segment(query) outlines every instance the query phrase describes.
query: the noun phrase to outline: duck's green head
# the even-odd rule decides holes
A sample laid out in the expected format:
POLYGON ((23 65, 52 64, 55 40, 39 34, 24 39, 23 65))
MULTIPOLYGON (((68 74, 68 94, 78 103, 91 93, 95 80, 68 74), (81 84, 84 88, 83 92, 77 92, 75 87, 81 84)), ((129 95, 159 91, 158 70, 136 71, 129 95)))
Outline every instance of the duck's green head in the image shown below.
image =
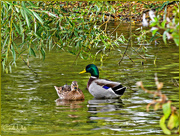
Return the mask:
POLYGON ((91 76, 94 76, 98 78, 99 76, 99 71, 96 65, 92 64, 88 64, 90 65, 87 65, 85 70, 81 72, 80 73, 80 74, 88 72, 91 73, 91 76))

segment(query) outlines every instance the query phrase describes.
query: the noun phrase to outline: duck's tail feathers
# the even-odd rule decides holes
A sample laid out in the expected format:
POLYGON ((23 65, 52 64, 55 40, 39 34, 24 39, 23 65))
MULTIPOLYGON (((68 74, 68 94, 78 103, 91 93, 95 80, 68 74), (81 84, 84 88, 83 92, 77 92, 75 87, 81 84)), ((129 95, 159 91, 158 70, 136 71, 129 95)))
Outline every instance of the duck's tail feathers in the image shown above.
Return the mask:
POLYGON ((113 87, 112 89, 115 93, 119 95, 123 95, 124 91, 125 93, 126 87, 123 87, 120 83, 120 85, 113 87))
POLYGON ((54 86, 55 89, 58 93, 58 87, 56 86, 54 86))

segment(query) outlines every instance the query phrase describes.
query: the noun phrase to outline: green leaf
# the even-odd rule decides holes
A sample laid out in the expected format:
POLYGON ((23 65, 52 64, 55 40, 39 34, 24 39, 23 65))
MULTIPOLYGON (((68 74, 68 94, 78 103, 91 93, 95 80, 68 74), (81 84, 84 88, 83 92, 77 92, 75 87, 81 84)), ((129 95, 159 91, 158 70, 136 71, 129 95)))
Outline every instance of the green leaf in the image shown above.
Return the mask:
POLYGON ((179 120, 177 115, 173 113, 172 113, 169 119, 168 123, 168 127, 169 129, 173 129, 174 127, 178 127, 179 125, 179 120))
POLYGON ((16 53, 12 44, 11 44, 12 55, 13 57, 15 63, 16 57, 16 53))
POLYGON ((104 38, 102 35, 100 37, 103 43, 106 45, 106 41, 105 43, 104 38))
POLYGON ((167 42, 166 37, 166 33, 168 32, 164 31, 163 36, 163 40, 166 45, 167 42))
POLYGON ((34 56, 35 58, 36 56, 36 55, 33 49, 34 48, 30 48, 29 54, 34 56))
POLYGON ((165 25, 167 21, 165 19, 161 24, 162 28, 165 28, 165 25))
POLYGON ((61 12, 62 10, 65 14, 66 13, 68 12, 63 8, 61 8, 61 12))
POLYGON ((158 38, 160 38, 160 36, 157 36, 155 33, 154 37, 153 35, 149 41, 150 42, 151 42, 157 39, 158 38))
POLYGON ((167 128, 165 123, 166 117, 164 116, 162 116, 160 120, 160 126, 165 134, 171 134, 171 131, 168 129, 167 128))
POLYGON ((163 111, 165 118, 166 120, 168 118, 171 113, 171 102, 169 100, 168 102, 162 105, 163 111))
POLYGON ((170 2, 168 0, 166 3, 165 1, 159 9, 160 12, 164 7, 165 6, 170 2))
POLYGON ((29 19, 26 13, 27 12, 24 12, 25 18, 28 28, 30 28, 30 24, 29 19))
POLYGON ((20 58, 18 57, 28 49, 25 49, 21 51, 17 56, 17 58, 20 58))
MULTIPOLYGON (((0 46, 4 49, 7 41, 9 37, 8 35, 4 41, 4 42, 3 46, 0 46)), ((1 45, 2 45, 2 44, 1 43, 1 45)))
POLYGON ((58 16, 57 15, 52 13, 48 11, 42 11, 44 12, 50 16, 55 17, 57 18, 58 16))
POLYGON ((43 60, 45 60, 45 52, 43 48, 41 46, 41 53, 43 57, 43 60))
POLYGON ((21 35, 23 33, 23 29, 21 20, 19 20, 19 26, 21 35))
POLYGON ((78 33, 76 32, 78 31, 74 31, 74 35, 77 37, 79 37, 78 33))
POLYGON ((22 2, 22 6, 25 7, 25 4, 23 0, 22 2))
POLYGON ((19 13, 19 10, 16 6, 15 8, 17 13, 19 13))
POLYGON ((17 25, 15 24, 17 23, 13 23, 13 24, 15 28, 19 35, 20 34, 21 35, 20 31, 17 25))
POLYGON ((41 24, 43 24, 44 23, 42 19, 36 12, 32 11, 32 12, 37 19, 38 19, 41 24))
POLYGON ((174 42, 175 42, 178 47, 179 45, 179 39, 175 39, 174 37, 174 42))
POLYGON ((71 25, 72 26, 74 27, 74 24, 70 21, 68 17, 66 17, 67 20, 71 25))
POLYGON ((152 32, 152 36, 154 36, 158 30, 159 29, 154 29, 152 32))
POLYGON ((24 10, 25 11, 30 15, 34 15, 32 13, 28 8, 24 7, 23 6, 24 10))
POLYGON ((21 8, 20 7, 20 11, 23 18, 25 18, 24 14, 24 10, 21 8))
POLYGON ((31 1, 27 1, 32 7, 36 7, 31 1))
POLYGON ((37 24, 35 18, 34 19, 34 30, 35 34, 37 30, 37 24))

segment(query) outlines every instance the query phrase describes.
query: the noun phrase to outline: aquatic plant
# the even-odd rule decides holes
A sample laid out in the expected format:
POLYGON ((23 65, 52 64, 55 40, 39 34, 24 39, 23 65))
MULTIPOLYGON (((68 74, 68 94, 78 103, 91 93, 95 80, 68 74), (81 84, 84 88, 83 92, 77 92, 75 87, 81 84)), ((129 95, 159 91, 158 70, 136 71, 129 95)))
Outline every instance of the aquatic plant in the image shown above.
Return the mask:
POLYGON ((136 83, 137 87, 142 87, 140 88, 146 92, 147 93, 152 94, 155 96, 153 97, 158 97, 158 100, 157 98, 147 105, 146 109, 149 111, 149 107, 152 105, 154 105, 154 111, 159 110, 157 109, 162 109, 164 115, 161 118, 159 123, 161 128, 165 134, 170 134, 172 133, 171 130, 179 127, 179 115, 177 109, 176 111, 176 107, 171 105, 172 102, 170 101, 166 95, 162 93, 161 89, 163 88, 163 83, 158 81, 158 78, 156 73, 155 75, 155 82, 157 89, 157 91, 150 91, 145 88, 144 89, 143 83, 144 82, 140 81, 136 83))

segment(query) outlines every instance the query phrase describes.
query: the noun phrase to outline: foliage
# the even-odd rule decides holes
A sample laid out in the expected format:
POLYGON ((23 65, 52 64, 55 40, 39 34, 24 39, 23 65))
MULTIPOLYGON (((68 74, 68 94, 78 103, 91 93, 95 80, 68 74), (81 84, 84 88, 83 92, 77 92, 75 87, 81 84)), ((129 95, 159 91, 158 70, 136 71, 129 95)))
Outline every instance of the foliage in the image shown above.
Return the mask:
MULTIPOLYGON (((179 7, 177 3, 177 6, 174 6, 173 13, 173 17, 171 20, 170 17, 167 17, 168 11, 167 13, 167 8, 166 4, 168 4, 168 2, 166 2, 161 6, 160 10, 165 7, 165 8, 162 21, 161 20, 161 16, 159 15, 155 16, 153 10, 149 11, 149 15, 151 20, 150 19, 149 26, 152 28, 148 30, 145 30, 146 34, 148 33, 152 33, 152 38, 148 41, 151 42, 161 37, 166 45, 167 41, 168 40, 173 39, 176 45, 179 46, 179 7)), ((145 18, 143 21, 143 24, 148 21, 145 18)), ((141 37, 145 34, 143 33, 139 36, 141 37)))
MULTIPOLYGON (((178 6, 174 6, 174 10, 173 12, 174 18, 171 20, 165 16, 170 14, 167 11, 167 6, 168 2, 139 2, 101 1, 83 1, 85 2, 77 1, 68 1, 64 2, 56 1, 33 2, 29 1, 2 1, 1 4, 2 8, 1 17, 1 56, 2 60, 1 61, 3 69, 7 73, 12 70, 12 65, 16 66, 16 61, 21 58, 30 69, 29 62, 30 57, 39 57, 45 59, 47 48, 51 50, 55 48, 62 51, 66 51, 84 59, 92 58, 96 59, 97 55, 101 54, 101 59, 113 49, 117 47, 120 52, 121 44, 127 44, 128 42, 122 34, 113 38, 112 33, 116 32, 116 28, 111 34, 107 33, 107 24, 111 18, 115 19, 124 20, 133 22, 133 19, 140 20, 143 10, 160 6, 156 9, 161 13, 165 7, 163 20, 161 23, 161 16, 156 16, 151 18, 150 25, 153 29, 147 30, 140 28, 138 28, 139 34, 129 38, 132 39, 135 37, 142 48, 142 51, 147 52, 147 48, 141 45, 149 44, 161 36, 166 44, 167 39, 173 39, 178 46, 179 41, 178 28, 179 30, 178 15, 179 11, 178 6), (140 8, 141 12, 136 13, 140 8), (151 38, 149 34, 153 33, 151 38), (131 6, 133 10, 129 10, 131 6), (130 11, 132 16, 130 19, 130 11), (92 52, 93 48, 96 52, 92 52), (162 29, 163 33, 161 34, 162 29)), ((145 59, 142 55, 141 58, 145 59)))
POLYGON ((179 126, 179 115, 176 109, 177 108, 171 105, 172 102, 169 100, 168 99, 166 95, 164 94, 162 94, 161 90, 163 86, 163 83, 158 81, 157 75, 155 75, 155 82, 157 87, 157 91, 150 91, 144 88, 142 81, 136 83, 137 86, 142 88, 145 92, 152 94, 154 94, 154 97, 159 97, 159 99, 154 100, 150 103, 147 106, 147 111, 149 111, 149 107, 153 104, 154 104, 154 111, 155 111, 161 108, 163 110, 163 114, 165 114, 161 117, 160 122, 160 126, 165 134, 171 134, 171 130, 175 128, 178 128, 179 126), (169 121, 166 121, 167 120, 169 121))
MULTIPOLYGON (((45 57, 45 51, 47 47, 50 51, 54 47, 71 53, 81 57, 85 59, 91 57, 95 58, 97 54, 101 52, 102 55, 110 49, 114 48, 115 46, 119 47, 119 43, 124 43, 124 36, 117 36, 115 40, 112 40, 111 36, 106 33, 107 24, 111 17, 111 16, 106 17, 104 12, 114 13, 114 11, 111 5, 107 2, 95 2, 91 1, 86 3, 86 7, 84 8, 75 7, 70 9, 74 12, 67 12, 67 10, 63 8, 67 3, 73 5, 76 2, 66 2, 66 3, 56 2, 54 7, 54 2, 42 2, 20 1, 15 1, 11 2, 5 1, 1 2, 2 7, 1 18, 2 22, 1 23, 2 28, 1 29, 2 38, 1 42, 2 64, 3 68, 8 74, 8 67, 11 72, 11 66, 14 65, 16 66, 16 60, 20 58, 29 66, 29 59, 32 55, 35 57, 39 55, 44 61, 45 57), (91 48, 97 48, 97 53, 95 54, 91 53, 91 48), (98 14, 101 13, 101 16, 98 14), (102 43, 100 47, 100 43, 102 43)), ((79 2, 79 6, 84 3, 79 2)))

